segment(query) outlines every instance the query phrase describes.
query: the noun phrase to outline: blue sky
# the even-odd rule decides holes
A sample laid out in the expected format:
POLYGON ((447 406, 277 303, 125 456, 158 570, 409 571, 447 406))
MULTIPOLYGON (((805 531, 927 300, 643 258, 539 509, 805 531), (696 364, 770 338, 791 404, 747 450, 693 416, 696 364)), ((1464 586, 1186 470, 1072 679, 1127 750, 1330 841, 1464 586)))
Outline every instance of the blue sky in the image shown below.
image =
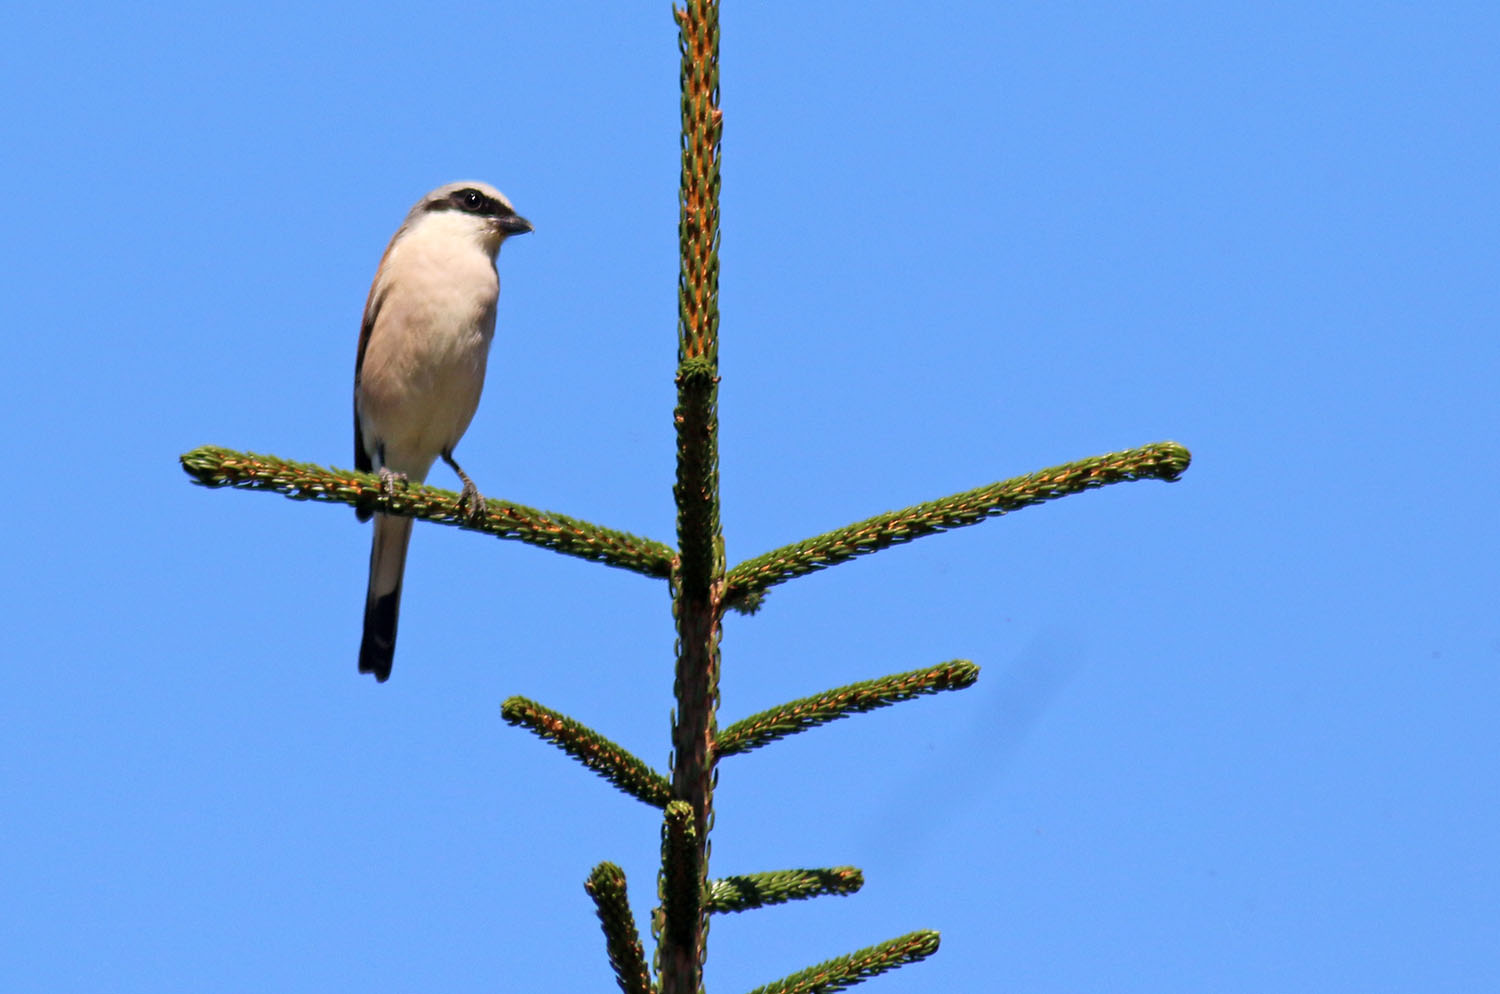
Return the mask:
MULTIPOLYGON (((943 931, 941 952, 863 990, 1469 992, 1500 987, 1498 462, 1496 7, 1483 3, 730 5, 723 16, 722 472, 730 563, 861 517, 1088 455, 1174 438, 1195 453, 1182 482, 1121 485, 922 541, 776 588, 761 615, 726 622, 722 721, 839 684, 962 656, 984 667, 977 687, 854 719, 724 762, 718 795, 715 873, 854 863, 868 878, 863 893, 714 920, 708 990, 729 993, 919 927, 943 931)), ((0 673, 0 967, 10 991, 613 990, 584 878, 598 860, 625 866, 639 917, 652 906, 659 819, 497 716, 502 699, 522 693, 571 714, 665 767, 673 638, 665 585, 516 544, 420 525, 412 542, 395 675, 382 687, 354 672, 369 534, 346 510, 189 486, 176 455, 204 443, 350 465, 350 387, 359 314, 379 252, 417 195, 459 177, 495 182, 537 226, 503 250, 500 319, 486 396, 458 456, 486 493, 671 540, 678 54, 667 4, 300 6, 85 5, 12 11, 0 61, 9 389, 0 394, 13 474, 2 594, 11 638, 0 673)))

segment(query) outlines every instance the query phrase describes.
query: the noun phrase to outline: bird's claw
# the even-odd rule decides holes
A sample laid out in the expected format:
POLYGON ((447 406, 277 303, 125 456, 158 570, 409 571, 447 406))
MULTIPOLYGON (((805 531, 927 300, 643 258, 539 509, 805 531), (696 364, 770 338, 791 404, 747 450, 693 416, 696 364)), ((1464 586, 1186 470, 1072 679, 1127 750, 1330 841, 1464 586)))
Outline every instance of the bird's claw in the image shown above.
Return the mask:
POLYGON ((398 483, 403 490, 408 486, 408 474, 395 472, 384 467, 380 467, 379 474, 382 496, 389 500, 395 498, 398 483))
POLYGON ((480 493, 476 485, 471 481, 466 479, 463 484, 458 503, 466 518, 471 524, 477 524, 484 519, 487 513, 487 505, 485 499, 480 493))

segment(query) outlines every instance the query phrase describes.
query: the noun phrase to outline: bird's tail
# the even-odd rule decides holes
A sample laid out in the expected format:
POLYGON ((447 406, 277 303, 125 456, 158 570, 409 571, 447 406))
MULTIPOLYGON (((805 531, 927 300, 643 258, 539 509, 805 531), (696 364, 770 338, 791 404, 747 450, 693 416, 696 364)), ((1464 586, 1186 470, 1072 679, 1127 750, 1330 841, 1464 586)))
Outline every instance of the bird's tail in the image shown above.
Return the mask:
POLYGON ((412 526, 412 518, 377 514, 375 519, 359 666, 360 673, 372 673, 379 682, 387 681, 391 673, 396 637, 403 572, 412 526))

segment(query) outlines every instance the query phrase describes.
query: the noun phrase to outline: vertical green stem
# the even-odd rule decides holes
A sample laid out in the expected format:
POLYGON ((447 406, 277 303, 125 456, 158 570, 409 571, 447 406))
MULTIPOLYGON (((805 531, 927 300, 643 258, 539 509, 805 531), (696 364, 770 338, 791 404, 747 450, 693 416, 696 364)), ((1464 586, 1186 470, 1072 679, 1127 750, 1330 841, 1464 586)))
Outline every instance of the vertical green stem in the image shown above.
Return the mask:
MULTIPOLYGON (((682 136, 681 146, 678 404, 674 413, 678 448, 677 476, 674 493, 678 509, 678 554, 672 577, 677 639, 672 797, 691 806, 698 887, 706 893, 714 779, 720 629, 725 567, 720 519, 717 432, 717 382, 719 194, 719 150, 722 115, 718 105, 718 6, 711 0, 688 0, 685 9, 673 9, 680 31, 682 136)), ((659 934, 658 959, 663 994, 699 994, 708 926, 707 903, 701 901, 667 903, 669 917, 677 907, 690 921, 667 921, 659 934)), ((663 867, 663 880, 673 876, 663 867)))

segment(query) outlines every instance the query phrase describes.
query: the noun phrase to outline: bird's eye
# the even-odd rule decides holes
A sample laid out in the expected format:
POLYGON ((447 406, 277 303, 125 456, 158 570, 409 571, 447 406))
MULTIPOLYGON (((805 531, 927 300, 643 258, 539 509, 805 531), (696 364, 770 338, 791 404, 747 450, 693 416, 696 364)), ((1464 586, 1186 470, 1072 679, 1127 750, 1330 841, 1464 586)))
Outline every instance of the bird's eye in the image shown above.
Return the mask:
POLYGON ((462 206, 467 210, 474 211, 478 210, 483 206, 485 198, 479 191, 472 189, 467 189, 462 191, 459 195, 462 206))

